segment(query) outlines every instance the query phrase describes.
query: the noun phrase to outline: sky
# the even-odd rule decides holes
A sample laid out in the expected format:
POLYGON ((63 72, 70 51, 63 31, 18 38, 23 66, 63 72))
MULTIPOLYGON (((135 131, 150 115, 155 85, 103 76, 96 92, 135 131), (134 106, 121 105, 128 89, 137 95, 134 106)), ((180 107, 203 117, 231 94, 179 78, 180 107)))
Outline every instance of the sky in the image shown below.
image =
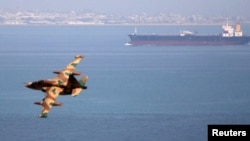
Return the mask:
POLYGON ((166 14, 171 13, 185 15, 192 15, 215 16, 243 16, 250 17, 250 0, 119 0, 58 0, 1 0, 0 5, 0 10, 13 10, 17 9, 24 10, 34 10, 43 11, 47 10, 58 11, 77 11, 90 10, 96 12, 111 13, 124 14, 122 15, 131 14, 140 14, 144 13, 151 14, 157 14, 162 13, 166 14))

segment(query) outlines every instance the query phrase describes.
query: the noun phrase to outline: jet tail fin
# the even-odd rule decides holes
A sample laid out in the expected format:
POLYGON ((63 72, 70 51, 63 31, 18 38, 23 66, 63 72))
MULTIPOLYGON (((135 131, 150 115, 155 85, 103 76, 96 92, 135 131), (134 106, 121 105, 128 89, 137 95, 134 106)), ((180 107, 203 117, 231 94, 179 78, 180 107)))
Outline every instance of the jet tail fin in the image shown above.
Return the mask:
POLYGON ((81 86, 81 88, 76 88, 72 90, 72 96, 76 96, 80 94, 80 93, 83 89, 87 89, 86 83, 88 79, 88 76, 84 76, 78 81, 81 86))
POLYGON ((79 81, 79 83, 82 87, 82 89, 87 89, 86 83, 88 79, 88 76, 86 76, 82 77, 79 81))

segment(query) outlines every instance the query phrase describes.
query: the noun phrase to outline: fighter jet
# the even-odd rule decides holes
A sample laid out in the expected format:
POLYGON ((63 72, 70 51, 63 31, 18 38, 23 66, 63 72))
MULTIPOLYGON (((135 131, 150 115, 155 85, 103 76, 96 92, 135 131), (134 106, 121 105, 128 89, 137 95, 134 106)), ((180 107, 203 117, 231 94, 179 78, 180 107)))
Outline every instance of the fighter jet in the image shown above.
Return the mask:
POLYGON ((81 75, 81 73, 77 72, 75 72, 76 67, 84 57, 80 55, 76 55, 74 60, 67 65, 63 70, 59 71, 54 71, 54 73, 58 75, 54 78, 52 79, 33 81, 35 82, 29 82, 25 84, 26 87, 35 90, 40 90, 43 92, 45 92, 45 96, 42 100, 38 102, 34 102, 34 104, 42 106, 42 110, 40 115, 38 116, 41 118, 47 118, 48 114, 48 113, 52 107, 53 106, 62 106, 62 103, 58 102, 56 102, 57 97, 60 95, 69 95, 76 96, 80 94, 80 93, 83 89, 87 89, 86 83, 88 79, 88 76, 84 76, 78 81, 75 77, 75 75, 81 75))

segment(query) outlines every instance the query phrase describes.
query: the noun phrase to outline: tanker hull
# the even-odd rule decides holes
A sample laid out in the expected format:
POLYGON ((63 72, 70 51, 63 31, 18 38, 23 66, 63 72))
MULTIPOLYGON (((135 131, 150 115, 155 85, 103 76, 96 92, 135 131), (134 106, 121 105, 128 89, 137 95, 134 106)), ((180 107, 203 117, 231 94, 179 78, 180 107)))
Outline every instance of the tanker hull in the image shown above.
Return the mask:
POLYGON ((166 46, 207 46, 205 45, 212 46, 216 46, 235 45, 242 45, 249 44, 250 40, 250 36, 236 37, 222 37, 218 35, 204 36, 191 35, 183 36, 160 35, 131 35, 133 34, 129 35, 129 36, 131 40, 129 43, 131 45, 147 45, 166 46))

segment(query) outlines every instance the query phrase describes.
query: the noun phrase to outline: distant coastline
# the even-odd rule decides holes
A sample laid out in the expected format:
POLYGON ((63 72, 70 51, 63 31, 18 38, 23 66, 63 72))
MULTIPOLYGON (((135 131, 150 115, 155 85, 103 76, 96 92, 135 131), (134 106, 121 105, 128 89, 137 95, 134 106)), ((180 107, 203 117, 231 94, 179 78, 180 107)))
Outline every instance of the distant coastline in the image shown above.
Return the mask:
MULTIPOLYGON (((210 24, 193 24, 187 23, 189 24, 74 24, 76 25, 70 24, 0 24, 0 26, 70 26, 74 27, 75 25, 75 27, 88 26, 129 26, 133 27, 138 26, 220 26, 222 25, 218 23, 210 24)), ((240 23, 243 25, 250 25, 250 22, 246 22, 248 23, 240 23)))
POLYGON ((73 12, 75 11, 67 12, 54 12, 48 11, 50 12, 30 11, 0 11, 0 25, 10 25, 8 26, 22 25, 26 26, 27 25, 41 26, 41 25, 45 26, 47 25, 51 26, 55 25, 66 26, 161 26, 184 25, 222 25, 227 19, 233 24, 237 23, 246 24, 250 24, 250 18, 242 17, 244 16, 230 17, 219 16, 213 17, 206 17, 199 15, 184 16, 177 14, 164 14, 152 15, 144 13, 143 14, 125 15, 111 14, 88 12, 73 12))

